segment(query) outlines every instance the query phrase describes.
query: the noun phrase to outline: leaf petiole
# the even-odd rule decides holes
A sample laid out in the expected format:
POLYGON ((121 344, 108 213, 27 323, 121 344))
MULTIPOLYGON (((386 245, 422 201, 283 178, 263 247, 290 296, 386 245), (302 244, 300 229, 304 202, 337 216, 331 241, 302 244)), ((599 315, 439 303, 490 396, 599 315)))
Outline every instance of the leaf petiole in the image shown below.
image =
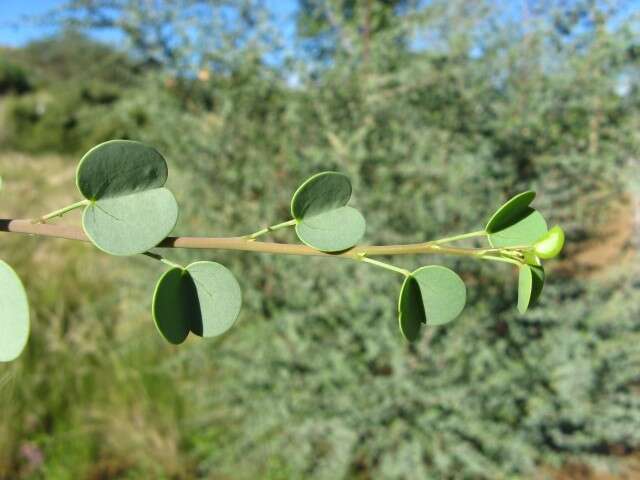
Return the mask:
POLYGON ((385 269, 399 273, 407 277, 411 275, 411 272, 405 269, 383 262, 368 258, 363 255, 359 255, 359 260, 385 269))
POLYGON ((253 241, 258 237, 267 233, 284 228, 296 225, 296 219, 291 219, 291 220, 267 227, 257 231, 251 234, 241 237, 249 241, 253 241))
POLYGON ((502 257, 497 256, 485 255, 486 256, 481 256, 478 258, 489 260, 502 262, 509 263, 515 265, 519 267, 523 264, 515 259, 502 257))
POLYGON ((464 239, 478 237, 483 236, 487 236, 486 230, 480 230, 482 231, 477 231, 444 238, 428 242, 428 244, 438 244, 447 243, 464 239))
POLYGON ((74 203, 54 211, 47 214, 33 221, 33 223, 46 223, 50 219, 57 217, 61 217, 65 214, 71 211, 82 207, 87 205, 91 202, 85 198, 84 200, 80 201, 74 203))
POLYGON ((179 264, 172 262, 158 254, 157 254, 150 252, 144 252, 141 254, 151 258, 152 258, 161 262, 173 268, 179 268, 184 270, 185 267, 179 264))

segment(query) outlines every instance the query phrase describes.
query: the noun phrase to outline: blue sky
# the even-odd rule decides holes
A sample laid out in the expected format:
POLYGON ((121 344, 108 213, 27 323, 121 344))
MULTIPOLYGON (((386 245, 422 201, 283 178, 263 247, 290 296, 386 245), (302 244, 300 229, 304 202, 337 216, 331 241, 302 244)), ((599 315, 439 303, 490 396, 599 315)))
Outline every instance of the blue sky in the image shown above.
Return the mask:
MULTIPOLYGON (((32 40, 54 32, 51 28, 36 25, 32 22, 26 21, 25 18, 42 15, 64 4, 66 0, 0 0, 0 45, 20 46, 32 40)), ((294 16, 297 5, 297 0, 266 0, 266 4, 271 11, 278 26, 286 39, 292 39, 294 32, 294 16)), ((113 33, 103 33, 98 37, 105 41, 113 40, 113 33)))
MULTIPOLYGON (((19 46, 23 45, 31 40, 53 33, 53 29, 27 20, 30 17, 42 16, 48 12, 66 3, 67 0, 0 0, 0 45, 19 46)), ((274 21, 288 46, 291 47, 294 42, 295 26, 295 16, 298 0, 263 0, 272 13, 274 21)), ((611 20, 613 24, 634 14, 638 15, 640 11, 640 0, 620 0, 618 15, 611 20)), ((106 41, 113 41, 117 39, 114 32, 101 31, 93 34, 96 38, 106 41)), ((519 12, 522 0, 501 0, 507 5, 518 5, 519 12)))

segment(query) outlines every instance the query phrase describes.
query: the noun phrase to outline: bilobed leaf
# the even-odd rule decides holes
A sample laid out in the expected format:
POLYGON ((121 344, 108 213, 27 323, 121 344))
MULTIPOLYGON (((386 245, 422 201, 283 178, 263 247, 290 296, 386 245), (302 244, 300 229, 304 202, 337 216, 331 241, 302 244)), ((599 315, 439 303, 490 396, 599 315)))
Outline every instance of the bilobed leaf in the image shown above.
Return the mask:
POLYGON ((30 328, 28 300, 23 285, 15 271, 7 264, 0 260, 0 362, 7 362, 16 359, 24 349, 28 340, 30 328))
POLYGON ((527 265, 522 265, 519 269, 518 296, 518 310, 522 315, 526 312, 528 308, 536 302, 542 291, 544 284, 545 275, 544 270, 541 266, 527 265))
POLYGON ((154 295, 152 308, 154 320, 158 329, 165 339, 174 344, 182 343, 190 332, 203 337, 211 337, 223 334, 234 324, 240 311, 242 299, 239 284, 233 275, 226 267, 214 262, 203 261, 190 264, 185 269, 174 268, 165 273, 158 281, 154 295))
POLYGON ((398 306, 399 312, 399 326, 404 337, 411 342, 418 338, 422 323, 435 326, 447 323, 455 319, 462 311, 466 302, 466 288, 463 281, 456 273, 449 269, 441 266, 426 266, 415 271, 405 279, 400 294, 398 306))
POLYGON ((296 221, 296 233, 302 242, 318 250, 328 252, 337 252, 349 249, 358 243, 364 234, 366 223, 359 211, 351 207, 346 206, 351 196, 351 185, 349 179, 343 174, 336 172, 323 172, 311 177, 301 185, 292 197, 291 208, 292 215, 296 221))
POLYGON ((164 187, 167 177, 167 165, 163 157, 154 149, 138 142, 123 140, 114 140, 99 145, 90 150, 79 163, 76 176, 77 188, 90 202, 83 214, 83 227, 90 240, 101 250, 114 255, 131 255, 143 252, 155 246, 168 235, 175 226, 178 215, 178 206, 172 193, 164 187))

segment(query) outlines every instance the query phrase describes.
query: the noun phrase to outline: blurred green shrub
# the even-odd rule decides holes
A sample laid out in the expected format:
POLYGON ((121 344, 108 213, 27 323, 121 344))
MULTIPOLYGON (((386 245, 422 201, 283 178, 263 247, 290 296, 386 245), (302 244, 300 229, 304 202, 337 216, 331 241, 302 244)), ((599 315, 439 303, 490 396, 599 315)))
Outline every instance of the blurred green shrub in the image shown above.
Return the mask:
MULTIPOLYGON (((98 143, 115 137, 122 138, 131 138, 145 122, 144 112, 129 106, 128 99, 136 97, 136 75, 140 72, 135 63, 124 54, 74 31, 65 31, 61 35, 34 42, 12 52, 13 64, 18 71, 24 71, 19 65, 28 65, 33 78, 30 88, 17 93, 32 92, 27 95, 7 97, 4 115, 5 130, 2 143, 11 148, 29 152, 47 151, 69 153, 79 153, 98 143)), ((0 93, 10 93, 16 89, 0 93)))
POLYGON ((144 107, 137 100, 137 92, 133 90, 121 91, 104 83, 94 82, 87 85, 75 85, 71 83, 43 92, 8 98, 5 109, 5 120, 7 127, 5 142, 11 148, 28 152, 53 152, 76 153, 84 152, 95 144, 114 138, 134 138, 147 122, 147 114, 144 107))
POLYGON ((0 57, 0 95, 4 95, 10 93, 14 93, 21 94, 29 91, 33 88, 27 71, 18 65, 1 56, 0 57))

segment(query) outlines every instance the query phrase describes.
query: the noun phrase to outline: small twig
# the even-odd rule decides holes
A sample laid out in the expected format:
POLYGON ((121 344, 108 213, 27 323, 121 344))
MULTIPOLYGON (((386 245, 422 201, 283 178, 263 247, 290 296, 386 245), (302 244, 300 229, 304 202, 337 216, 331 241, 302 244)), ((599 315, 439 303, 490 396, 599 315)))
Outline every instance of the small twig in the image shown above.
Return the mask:
MULTIPOLYGON (((321 252, 305 245, 256 241, 241 237, 201 237, 180 236, 166 238, 156 247, 161 248, 177 248, 245 251, 274 254, 329 257, 359 259, 364 253, 367 257, 379 256, 429 254, 436 254, 477 257, 481 257, 487 253, 488 249, 451 247, 425 243, 390 245, 356 246, 346 251, 334 254, 321 252)), ((0 232, 18 233, 88 242, 89 240, 80 227, 64 225, 35 223, 31 220, 11 219, 0 219, 0 232)))

